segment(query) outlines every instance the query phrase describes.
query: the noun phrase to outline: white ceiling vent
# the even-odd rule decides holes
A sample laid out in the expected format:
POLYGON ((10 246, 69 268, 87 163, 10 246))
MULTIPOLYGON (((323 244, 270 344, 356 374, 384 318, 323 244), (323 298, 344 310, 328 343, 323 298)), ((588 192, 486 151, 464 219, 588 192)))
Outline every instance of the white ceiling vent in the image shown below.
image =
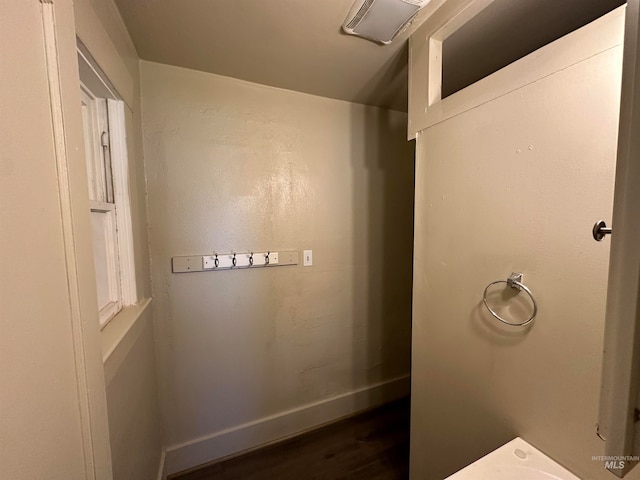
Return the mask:
POLYGON ((422 7, 428 4, 430 0, 356 0, 343 25, 343 29, 346 33, 360 36, 384 44, 389 44, 394 38, 422 7))

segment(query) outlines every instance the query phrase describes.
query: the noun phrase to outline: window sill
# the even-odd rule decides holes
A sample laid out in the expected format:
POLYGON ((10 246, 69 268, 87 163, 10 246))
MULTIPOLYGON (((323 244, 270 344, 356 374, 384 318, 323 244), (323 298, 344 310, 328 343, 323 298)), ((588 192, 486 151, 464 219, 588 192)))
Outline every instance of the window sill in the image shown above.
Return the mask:
POLYGON ((137 339, 144 326, 142 322, 138 321, 143 315, 151 303, 151 298, 146 298, 139 301, 137 305, 124 308, 110 320, 100 333, 101 341, 102 357, 105 370, 106 383, 108 384, 115 373, 118 369, 122 361, 137 339))

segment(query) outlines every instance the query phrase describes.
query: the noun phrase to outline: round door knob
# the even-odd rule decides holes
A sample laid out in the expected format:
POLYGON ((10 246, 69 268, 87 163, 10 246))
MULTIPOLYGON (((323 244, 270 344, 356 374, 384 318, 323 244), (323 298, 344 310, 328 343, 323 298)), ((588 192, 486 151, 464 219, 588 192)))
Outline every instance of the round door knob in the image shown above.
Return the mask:
POLYGON ((606 235, 613 233, 611 228, 607 228, 606 224, 604 220, 600 220, 595 223, 592 230, 593 238, 597 241, 602 241, 606 235))

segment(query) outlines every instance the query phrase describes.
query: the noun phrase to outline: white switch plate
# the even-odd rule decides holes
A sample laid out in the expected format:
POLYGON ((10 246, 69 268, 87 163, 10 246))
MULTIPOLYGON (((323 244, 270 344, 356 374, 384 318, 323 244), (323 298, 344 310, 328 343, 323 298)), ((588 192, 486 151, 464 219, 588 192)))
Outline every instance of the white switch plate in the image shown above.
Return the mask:
POLYGON ((304 250, 303 253, 303 266, 312 266, 312 250, 304 250))

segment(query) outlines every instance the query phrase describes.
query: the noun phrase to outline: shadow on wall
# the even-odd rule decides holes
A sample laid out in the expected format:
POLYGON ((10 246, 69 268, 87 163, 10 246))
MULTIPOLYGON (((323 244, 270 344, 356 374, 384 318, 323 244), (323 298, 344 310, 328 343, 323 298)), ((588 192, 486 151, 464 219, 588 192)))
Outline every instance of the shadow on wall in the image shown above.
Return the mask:
MULTIPOLYGON (((408 104, 408 42, 398 50, 370 79, 359 91, 356 101, 360 103, 372 105, 381 105, 387 108, 399 110, 407 112, 408 104)), ((401 136, 406 137, 406 125, 401 136)), ((368 42, 368 40, 354 39, 368 42)), ((386 48, 382 46, 378 48, 386 48)))
MULTIPOLYGON (((364 163, 351 166, 356 174, 353 178, 353 251, 352 290, 355 297, 353 304, 363 310, 353 312, 353 363, 354 386, 372 385, 402 376, 410 371, 411 353, 411 321, 413 245, 414 163, 415 159, 414 144, 406 140, 406 116, 388 110, 368 108, 352 110, 353 139, 351 156, 352 162, 364 163)), ((384 386, 382 396, 387 396, 384 386)), ((371 403, 376 403, 376 399, 371 397, 371 403)))

